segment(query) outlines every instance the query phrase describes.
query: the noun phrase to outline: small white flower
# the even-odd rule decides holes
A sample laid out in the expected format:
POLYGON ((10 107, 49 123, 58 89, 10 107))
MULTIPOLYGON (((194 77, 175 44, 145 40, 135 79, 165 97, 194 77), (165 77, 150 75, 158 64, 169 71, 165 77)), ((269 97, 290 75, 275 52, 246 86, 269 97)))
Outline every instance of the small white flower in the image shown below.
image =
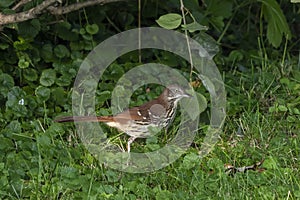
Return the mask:
POLYGON ((19 105, 24 105, 24 100, 23 97, 20 101, 19 99, 19 103, 18 101, 19 105))

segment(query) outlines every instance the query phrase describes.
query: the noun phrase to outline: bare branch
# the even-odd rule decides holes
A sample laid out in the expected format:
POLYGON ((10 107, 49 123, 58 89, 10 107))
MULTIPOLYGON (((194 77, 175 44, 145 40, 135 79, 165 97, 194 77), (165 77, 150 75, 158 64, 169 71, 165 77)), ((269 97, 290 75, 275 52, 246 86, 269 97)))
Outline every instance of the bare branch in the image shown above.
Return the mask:
POLYGON ((96 5, 101 5, 114 2, 123 1, 121 0, 87 0, 89 1, 81 2, 67 6, 61 7, 56 7, 52 6, 47 9, 51 14, 56 15, 60 15, 64 14, 81 9, 82 8, 91 6, 96 5))
POLYGON ((59 1, 57 0, 47 0, 38 5, 30 10, 19 13, 7 15, 0 13, 0 25, 8 24, 13 23, 20 22, 35 18, 39 15, 47 8, 51 5, 59 1))
MULTIPOLYGON (((1 25, 9 24, 14 23, 25 21, 31 19, 37 18, 37 16, 43 13, 48 12, 53 15, 60 15, 64 14, 81 9, 82 8, 99 4, 100 5, 101 5, 113 2, 123 1, 125 0, 87 0, 83 2, 80 2, 72 4, 67 6, 61 7, 56 7, 52 5, 56 3, 56 2, 61 3, 61 0, 45 0, 40 4, 35 7, 30 9, 30 10, 14 14, 10 14, 8 15, 1 13, 0 14, 0 31, 1 29, 1 25)), ((13 9, 17 9, 21 6, 31 1, 32 0, 21 0, 17 5, 13 7, 13 9)))

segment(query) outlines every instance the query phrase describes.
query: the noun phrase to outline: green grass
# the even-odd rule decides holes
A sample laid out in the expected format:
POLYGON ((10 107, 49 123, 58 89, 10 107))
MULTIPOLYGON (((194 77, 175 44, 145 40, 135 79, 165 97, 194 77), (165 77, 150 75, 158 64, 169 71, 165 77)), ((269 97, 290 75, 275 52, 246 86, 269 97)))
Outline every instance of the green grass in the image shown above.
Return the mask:
MULTIPOLYGON (((179 159, 170 165, 160 170, 150 173, 136 174, 126 173, 110 169, 104 164, 100 164, 85 148, 74 131, 74 126, 70 124, 57 124, 49 120, 46 124, 35 120, 30 123, 13 121, 2 130, 1 142, 0 183, 1 187, 0 192, 1 199, 24 199, 28 198, 37 199, 300 199, 300 140, 298 135, 300 131, 299 116, 299 99, 300 89, 296 71, 283 76, 265 67, 265 71, 238 73, 231 75, 227 74, 225 79, 226 89, 228 93, 228 114, 223 132, 218 143, 206 157, 199 159, 198 153, 203 137, 203 126, 198 133, 191 148, 179 159), (249 166, 263 160, 263 164, 256 169, 228 174, 224 165, 229 164, 236 167, 249 166)), ((138 151, 149 151, 162 141, 167 142, 167 137, 163 132, 158 138, 149 140, 137 140, 133 145, 132 149, 138 151)), ((117 144, 126 146, 127 136, 121 136, 111 140, 117 144)), ((176 133, 176 126, 168 133, 169 137, 176 133)))

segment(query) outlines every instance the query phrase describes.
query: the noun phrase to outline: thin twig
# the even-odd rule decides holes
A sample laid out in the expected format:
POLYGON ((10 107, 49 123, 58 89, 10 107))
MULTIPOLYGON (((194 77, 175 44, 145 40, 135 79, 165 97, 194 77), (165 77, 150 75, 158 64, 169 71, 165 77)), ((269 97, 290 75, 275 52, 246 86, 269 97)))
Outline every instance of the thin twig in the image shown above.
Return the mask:
POLYGON ((141 28, 140 30, 141 26, 141 0, 138 0, 138 29, 139 27, 138 36, 138 47, 139 51, 138 49, 139 53, 139 63, 142 63, 142 59, 140 58, 142 58, 141 53, 141 28))
POLYGON ((15 5, 12 9, 12 10, 16 11, 17 10, 24 5, 32 1, 33 0, 21 0, 20 2, 15 5))
MULTIPOLYGON (((192 57, 190 44, 189 39, 188 33, 187 29, 183 30, 185 31, 185 35, 187 43, 188 50, 190 63, 191 64, 190 77, 190 82, 192 82, 192 78, 193 66, 193 62, 192 57)), ((183 2, 183 0, 180 0, 181 8, 182 15, 183 21, 183 22, 186 28, 186 21, 184 9, 185 9, 183 2)))

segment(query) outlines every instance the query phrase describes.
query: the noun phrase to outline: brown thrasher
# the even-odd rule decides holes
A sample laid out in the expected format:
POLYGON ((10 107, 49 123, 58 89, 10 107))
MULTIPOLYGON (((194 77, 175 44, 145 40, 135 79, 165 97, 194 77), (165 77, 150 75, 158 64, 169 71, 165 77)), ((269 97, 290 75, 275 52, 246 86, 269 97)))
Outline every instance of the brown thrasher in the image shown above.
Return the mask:
POLYGON ((142 105, 137 107, 133 107, 122 112, 114 116, 100 116, 96 117, 92 116, 72 116, 64 117, 54 120, 57 122, 69 122, 73 121, 80 122, 103 122, 109 126, 117 129, 124 132, 130 136, 127 145, 127 149, 130 153, 130 144, 137 138, 145 138, 154 133, 149 130, 150 127, 159 128, 164 128, 171 124, 176 112, 177 105, 179 100, 184 97, 192 97, 184 91, 180 86, 176 85, 171 85, 166 87, 162 93, 159 97, 148 102, 142 105))

